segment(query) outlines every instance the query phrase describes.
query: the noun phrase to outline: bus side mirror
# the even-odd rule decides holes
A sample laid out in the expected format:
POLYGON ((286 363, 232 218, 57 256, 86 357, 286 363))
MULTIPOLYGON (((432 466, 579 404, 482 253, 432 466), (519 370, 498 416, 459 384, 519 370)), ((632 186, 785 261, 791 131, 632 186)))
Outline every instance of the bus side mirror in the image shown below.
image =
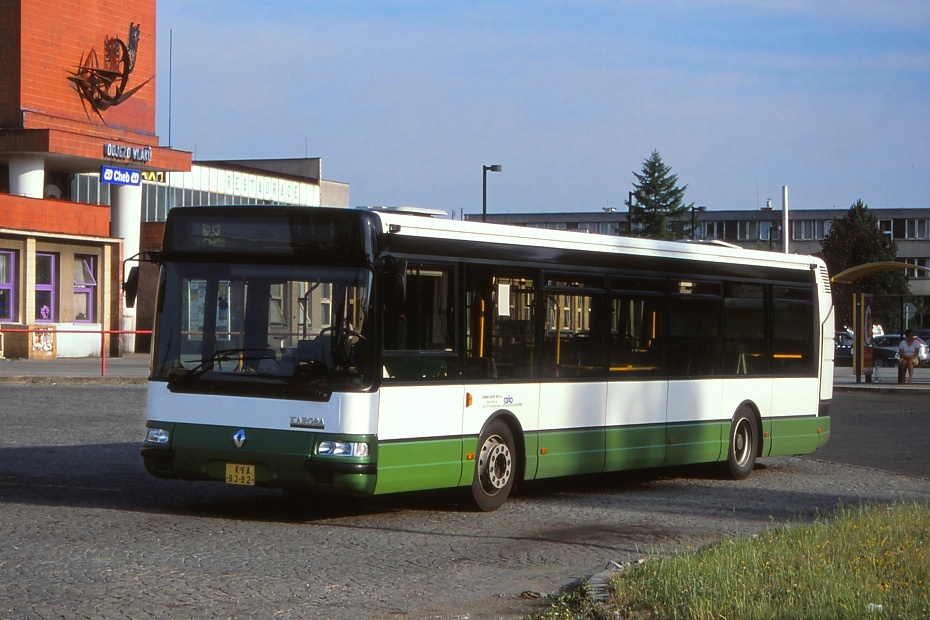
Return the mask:
POLYGON ((126 304, 127 308, 134 308, 138 290, 139 278, 139 266, 135 266, 129 269, 126 280, 122 285, 122 288, 125 294, 126 304))
POLYGON ((380 285, 382 298, 385 306, 390 307, 396 307, 404 305, 406 301, 406 283, 407 261, 402 259, 398 259, 392 256, 385 256, 381 264, 380 277, 380 285))

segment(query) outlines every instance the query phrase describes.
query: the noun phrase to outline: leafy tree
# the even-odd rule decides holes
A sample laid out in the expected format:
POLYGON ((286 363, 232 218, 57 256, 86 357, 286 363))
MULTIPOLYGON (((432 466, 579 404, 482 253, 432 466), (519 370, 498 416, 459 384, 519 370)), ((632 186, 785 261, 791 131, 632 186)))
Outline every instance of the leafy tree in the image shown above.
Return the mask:
POLYGON ((655 149, 647 160, 643 161, 642 173, 633 173, 637 180, 634 184, 633 200, 626 202, 631 214, 631 235, 656 239, 680 239, 690 235, 690 221, 685 215, 694 204, 684 204, 683 199, 686 186, 678 187, 678 178, 663 161, 659 152, 655 149))
POLYGON ((897 245, 891 238, 880 231, 876 214, 859 198, 850 208, 842 218, 834 221, 831 230, 823 239, 821 255, 830 269, 831 273, 837 273, 852 267, 868 263, 895 260, 897 252, 897 245))
MULTIPOLYGON (((897 244, 879 229, 877 216, 860 198, 852 205, 843 218, 834 221, 832 228, 822 241, 820 254, 826 263, 831 274, 836 274, 852 267, 869 263, 894 261, 897 255, 897 244)), ((903 270, 879 271, 863 278, 852 285, 837 284, 834 288, 834 301, 837 313, 836 320, 838 326, 847 325, 852 326, 852 293, 865 292, 876 296, 873 311, 876 323, 880 323, 888 330, 900 331, 900 306, 909 291, 907 279, 903 270)))

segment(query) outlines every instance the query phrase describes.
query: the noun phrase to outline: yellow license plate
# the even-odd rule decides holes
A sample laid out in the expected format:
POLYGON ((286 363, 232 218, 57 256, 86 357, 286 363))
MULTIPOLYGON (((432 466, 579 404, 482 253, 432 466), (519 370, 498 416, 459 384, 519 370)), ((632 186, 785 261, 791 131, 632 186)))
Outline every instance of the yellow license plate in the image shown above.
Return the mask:
POLYGON ((255 476, 254 465, 250 464, 244 464, 226 463, 226 474, 225 481, 229 484, 255 486, 255 476))

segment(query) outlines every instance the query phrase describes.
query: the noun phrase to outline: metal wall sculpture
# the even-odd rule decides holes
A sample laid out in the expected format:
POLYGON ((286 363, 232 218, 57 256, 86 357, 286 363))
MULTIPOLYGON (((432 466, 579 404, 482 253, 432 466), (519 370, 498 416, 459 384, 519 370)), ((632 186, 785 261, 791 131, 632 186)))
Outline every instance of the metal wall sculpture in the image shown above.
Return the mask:
POLYGON ((127 90, 128 81, 135 66, 140 34, 140 24, 131 23, 126 43, 118 38, 105 37, 102 66, 94 47, 82 57, 77 70, 68 78, 74 85, 80 97, 86 113, 88 104, 105 125, 102 112, 125 101, 148 83, 152 77, 139 85, 127 90))

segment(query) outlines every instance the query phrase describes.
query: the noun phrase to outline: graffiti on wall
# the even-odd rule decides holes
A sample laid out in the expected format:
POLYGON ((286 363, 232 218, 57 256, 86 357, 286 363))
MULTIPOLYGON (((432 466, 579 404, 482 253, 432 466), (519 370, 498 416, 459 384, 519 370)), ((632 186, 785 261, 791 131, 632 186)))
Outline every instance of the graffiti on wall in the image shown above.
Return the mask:
POLYGON ((83 55, 77 68, 68 78, 73 84, 80 97, 85 110, 89 118, 88 105, 105 125, 102 112, 125 101, 147 84, 153 78, 149 78, 140 84, 127 90, 130 78, 135 66, 141 29, 139 24, 131 23, 126 42, 118 38, 105 37, 102 63, 94 47, 83 55))

